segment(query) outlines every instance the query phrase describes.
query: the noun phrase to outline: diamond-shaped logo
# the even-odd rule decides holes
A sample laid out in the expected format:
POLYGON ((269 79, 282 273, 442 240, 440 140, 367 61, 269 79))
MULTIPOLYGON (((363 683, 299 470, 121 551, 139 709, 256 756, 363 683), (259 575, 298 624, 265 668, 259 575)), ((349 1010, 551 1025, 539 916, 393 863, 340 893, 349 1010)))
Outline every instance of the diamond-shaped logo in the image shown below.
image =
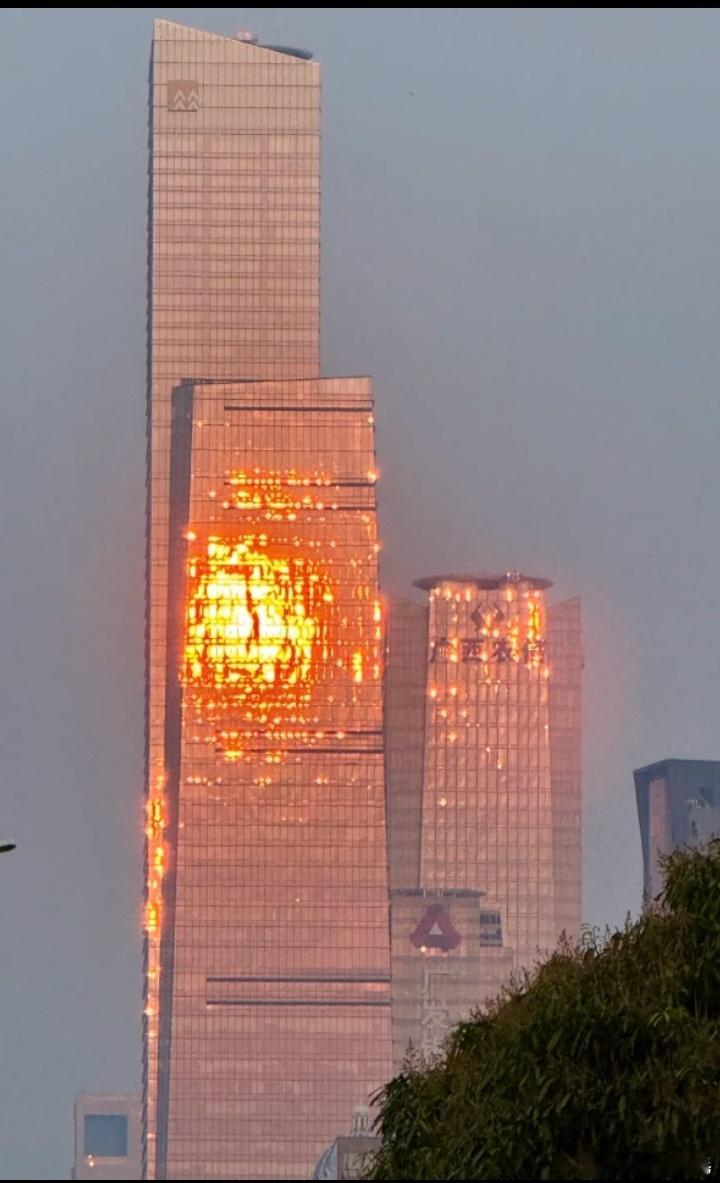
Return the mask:
POLYGON ((505 614, 497 604, 479 604, 471 614, 470 618, 479 630, 484 626, 487 628, 499 626, 505 619, 505 614))

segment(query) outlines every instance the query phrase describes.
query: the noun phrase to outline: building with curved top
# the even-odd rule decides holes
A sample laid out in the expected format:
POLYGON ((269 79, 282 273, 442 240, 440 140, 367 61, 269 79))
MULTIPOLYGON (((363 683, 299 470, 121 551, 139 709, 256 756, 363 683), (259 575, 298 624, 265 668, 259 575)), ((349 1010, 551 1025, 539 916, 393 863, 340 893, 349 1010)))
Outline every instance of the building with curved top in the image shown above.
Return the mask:
POLYGON ((364 1178, 375 1154, 379 1150, 381 1138, 373 1132, 372 1113, 370 1107, 359 1105, 354 1108, 350 1134, 339 1136, 323 1153, 317 1163, 313 1175, 314 1180, 347 1180, 364 1178))
POLYGON ((497 575, 448 574, 421 579, 414 585, 429 595, 427 605, 403 599, 390 602, 386 638, 386 762, 392 910, 393 1016, 396 1065, 410 1044, 428 1054, 438 1049, 451 1026, 503 987, 513 973, 528 969, 555 947, 561 932, 578 933, 581 903, 580 700, 582 662, 579 600, 547 604, 548 580, 511 572, 497 575))

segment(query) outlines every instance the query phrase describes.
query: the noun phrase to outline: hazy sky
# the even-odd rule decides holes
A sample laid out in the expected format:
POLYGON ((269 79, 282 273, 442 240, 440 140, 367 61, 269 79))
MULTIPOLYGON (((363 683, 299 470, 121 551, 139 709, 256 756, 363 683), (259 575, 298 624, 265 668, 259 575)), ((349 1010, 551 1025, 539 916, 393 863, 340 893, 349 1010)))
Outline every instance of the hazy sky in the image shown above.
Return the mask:
POLYGON ((415 577, 444 569, 521 569, 554 579, 558 596, 581 594, 586 609, 585 818, 586 919, 616 923, 640 904, 640 851, 632 784, 632 767, 668 756, 719 758, 718 705, 720 552, 717 545, 720 219, 720 14, 717 10, 327 9, 27 9, 0 14, 0 275, 2 610, 0 836, 15 837, 19 850, 0 859, 0 1178, 68 1178, 72 1156, 72 1102, 79 1089, 137 1089, 139 1072, 145 351, 146 87, 152 16, 162 16, 224 33, 249 28, 266 41, 309 47, 324 66, 323 231, 324 373, 371 373, 376 383, 384 583, 399 592, 415 577))

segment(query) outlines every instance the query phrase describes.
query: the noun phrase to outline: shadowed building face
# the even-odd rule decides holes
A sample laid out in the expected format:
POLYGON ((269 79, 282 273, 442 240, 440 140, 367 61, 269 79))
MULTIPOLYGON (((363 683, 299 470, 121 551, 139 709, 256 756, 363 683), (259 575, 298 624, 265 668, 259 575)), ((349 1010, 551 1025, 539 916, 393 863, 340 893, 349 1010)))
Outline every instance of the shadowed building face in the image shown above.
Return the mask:
POLYGON ((644 894, 647 901, 655 899, 664 887, 663 857, 677 847, 702 845, 720 834, 720 761, 668 759, 634 771, 635 789, 643 852, 644 876, 644 894))

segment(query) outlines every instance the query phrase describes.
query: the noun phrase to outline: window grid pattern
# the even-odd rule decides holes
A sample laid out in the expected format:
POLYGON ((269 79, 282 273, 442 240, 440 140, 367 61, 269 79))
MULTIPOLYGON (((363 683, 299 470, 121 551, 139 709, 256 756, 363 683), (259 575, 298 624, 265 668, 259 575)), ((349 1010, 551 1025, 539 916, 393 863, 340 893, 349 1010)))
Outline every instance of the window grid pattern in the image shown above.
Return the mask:
POLYGON ((145 1173, 155 1178, 158 1100, 160 990, 164 915, 161 901, 169 864, 166 758, 166 689, 170 451, 172 390, 186 378, 240 379, 315 378, 319 371, 319 162, 320 100, 318 64, 158 19, 154 26, 149 98, 148 447, 146 674, 146 787, 147 809, 143 1103, 145 1173))
POLYGON ((515 950, 515 967, 531 966, 541 953, 552 948, 556 942, 554 837, 551 782, 549 691, 550 669, 545 657, 544 593, 520 576, 490 588, 458 583, 443 583, 431 590, 421 861, 422 888, 476 888, 486 893, 483 905, 501 912, 504 941, 515 950), (529 634, 526 625, 532 611, 534 623, 529 634))
POLYGON ((419 886, 422 789, 424 754, 427 655, 428 635, 428 611, 426 606, 406 599, 391 598, 386 606, 385 623, 384 713, 385 717, 385 757, 387 792, 389 864, 391 890, 419 886))
POLYGON ((540 819, 540 797, 548 780, 544 721, 549 720, 549 742, 551 811, 540 830, 547 860, 548 822, 552 820, 553 895, 546 903, 553 944, 561 929, 576 936, 581 920, 581 602, 577 598, 546 606, 538 595, 535 636, 527 637, 529 614, 508 606, 506 598, 542 590, 512 579, 504 589, 502 577, 480 577, 479 582, 493 585, 478 595, 475 582, 456 579, 418 581, 421 588, 435 587, 431 624, 426 606, 407 600, 391 600, 386 615, 385 713, 392 928, 393 1030, 395 1069, 400 1072, 409 1046, 426 1046, 429 1022, 432 1036, 444 1030, 436 999, 428 1001, 423 985, 427 965, 449 976, 436 978, 448 1025, 468 1016, 481 1002, 496 995, 528 955, 528 947, 517 950, 506 922, 512 880, 518 912, 532 884, 536 839, 534 815, 540 819), (450 920, 461 943, 426 940, 436 904, 450 920), (488 855, 495 860, 497 900, 488 897, 488 855), (435 791, 434 806, 422 786, 426 772, 435 791), (424 856, 423 883, 419 864, 422 847, 424 856), (528 751, 538 752, 535 770, 528 751), (517 872, 520 855, 526 864, 517 872))
POLYGON ((182 590, 168 617, 182 620, 180 642, 168 667, 168 705, 181 682, 178 778, 168 784, 167 859, 173 899, 172 950, 166 937, 162 963, 173 970, 159 1000, 158 1037, 169 1048, 166 1108, 158 1135, 158 1163, 171 1178, 304 1178, 358 1103, 364 1103, 391 1073, 388 894, 382 732, 380 604, 378 599, 372 392, 366 378, 311 382, 205 383, 192 386, 189 487, 173 452, 170 588, 182 590), (184 656, 198 560, 219 545, 298 561, 310 557, 329 598, 325 630, 302 695, 290 704, 277 694, 277 671, 272 665, 268 718, 261 698, 247 697, 239 710, 234 689, 195 694, 184 656))
POLYGON ((548 611, 548 649, 551 671, 549 704, 555 875, 555 917, 558 930, 576 938, 580 935, 582 904, 582 825, 581 792, 582 750, 581 737, 582 673, 583 667, 581 602, 578 597, 549 605, 548 611))

